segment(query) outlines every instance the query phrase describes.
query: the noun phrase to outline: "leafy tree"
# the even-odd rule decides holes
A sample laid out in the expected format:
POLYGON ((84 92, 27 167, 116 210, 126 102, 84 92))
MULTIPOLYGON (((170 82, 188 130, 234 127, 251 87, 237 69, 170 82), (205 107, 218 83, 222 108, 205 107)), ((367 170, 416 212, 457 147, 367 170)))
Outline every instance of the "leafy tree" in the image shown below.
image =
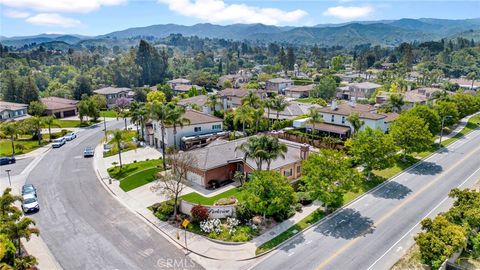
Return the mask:
POLYGON ((459 121, 459 113, 457 107, 457 105, 453 102, 440 100, 435 103, 434 108, 438 113, 440 117, 440 119, 443 119, 445 124, 448 125, 452 125, 459 121))
POLYGON ((345 57, 341 55, 340 55, 333 57, 331 60, 331 66, 333 70, 338 71, 344 69, 345 69, 344 63, 345 61, 345 57))
POLYGON ((394 94, 394 93, 390 95, 388 99, 388 105, 393 112, 398 112, 398 113, 402 111, 402 107, 404 104, 403 96, 400 94, 394 94))
POLYGON ((316 85, 310 95, 313 97, 317 98, 321 98, 327 100, 329 100, 335 97, 336 91, 336 86, 337 88, 336 82, 334 78, 330 76, 325 76, 320 79, 320 80, 318 85, 316 85))
POLYGON ((441 128, 440 117, 437 112, 426 105, 417 105, 412 108, 404 112, 403 114, 411 115, 412 117, 419 118, 423 119, 428 126, 428 128, 431 134, 434 135, 439 133, 441 128))
POLYGON ((224 80, 222 85, 222 89, 231 88, 232 88, 232 82, 229 80, 224 80))
POLYGON ((96 95, 91 96, 90 99, 95 105, 95 107, 99 110, 103 110, 107 109, 107 102, 105 96, 96 94, 96 95))
POLYGON ((474 113, 480 110, 480 100, 478 96, 462 93, 456 93, 456 94, 452 96, 451 100, 456 104, 459 116, 460 117, 464 117, 474 113))
POLYGON ((165 103, 166 101, 165 94, 161 91, 152 91, 147 94, 147 102, 156 102, 165 103))
POLYGON ((90 78, 82 75, 76 78, 75 86, 73 94, 74 99, 79 100, 81 100, 83 95, 87 94, 89 97, 92 93, 92 88, 90 78))
POLYGON ((163 78, 167 76, 168 62, 168 56, 165 51, 158 52, 157 49, 144 40, 141 40, 138 49, 136 53, 135 62, 141 69, 139 85, 154 85, 162 81, 163 78))
POLYGON ((287 49, 286 62, 286 69, 291 70, 295 69, 294 68, 295 62, 295 55, 292 47, 290 47, 287 49))
POLYGON ((124 128, 126 131, 127 127, 127 119, 128 113, 127 109, 129 108, 130 104, 130 100, 124 97, 120 97, 122 98, 118 98, 115 103, 115 110, 117 111, 117 115, 122 117, 124 120, 124 128))
POLYGON ((243 197, 247 208, 254 212, 254 213, 263 214, 263 216, 280 216, 285 217, 290 210, 292 205, 295 203, 295 194, 293 189, 288 180, 275 171, 255 171, 252 176, 252 180, 245 183, 243 187, 243 197))
POLYGON ((174 96, 174 92, 170 86, 169 84, 157 84, 157 90, 163 92, 165 96, 166 101, 169 102, 171 101, 174 96))
POLYGON ((449 220, 454 223, 468 228, 473 231, 480 226, 480 192, 476 191, 472 189, 467 189, 461 190, 457 188, 450 191, 449 196, 450 197, 455 199, 453 205, 450 209, 445 215, 449 220))
POLYGON ((38 101, 33 101, 29 104, 28 109, 28 113, 34 116, 39 116, 43 115, 44 111, 45 111, 46 107, 42 102, 38 101))
POLYGON ((242 132, 245 133, 245 126, 248 122, 249 125, 252 121, 253 119, 253 108, 247 105, 242 105, 235 110, 234 119, 234 123, 242 123, 242 132))
POLYGON ((356 112, 351 113, 346 119, 352 126, 353 128, 353 134, 355 134, 360 131, 361 128, 365 123, 360 117, 358 113, 356 112))
POLYGON ((353 157, 354 161, 364 166, 364 171, 367 172, 367 179, 370 179, 372 170, 381 170, 390 167, 394 161, 395 153, 396 155, 396 147, 392 137, 383 133, 381 130, 367 127, 364 131, 359 131, 352 140, 350 150, 353 157))
POLYGON ((21 102, 22 97, 20 95, 19 97, 19 92, 17 82, 17 77, 18 77, 16 73, 10 70, 6 70, 5 72, 2 72, 2 87, 3 99, 8 102, 21 102))
POLYGON ((442 263, 454 253, 466 245, 465 229, 461 226, 449 222, 445 216, 441 215, 432 220, 428 218, 421 222, 423 232, 419 233, 415 238, 415 240, 420 249, 421 260, 426 264, 432 267, 432 269, 438 269, 442 263))
POLYGON ((25 82, 21 84, 22 90, 21 88, 22 94, 22 102, 26 104, 29 104, 34 101, 38 101, 39 99, 39 92, 38 88, 32 78, 32 77, 29 76, 25 82))
POLYGON ((89 109, 88 100, 84 99, 85 100, 81 100, 77 105, 78 112, 79 116, 80 122, 83 123, 84 118, 89 115, 89 109))
POLYGON ((403 114, 393 122, 390 129, 390 133, 396 145, 404 151, 404 160, 407 154, 416 151, 418 152, 426 150, 431 146, 433 140, 432 135, 428 129, 428 125, 426 125, 424 120, 407 114, 403 114))
POLYGON ((302 164, 302 176, 301 180, 305 185, 306 191, 310 192, 313 198, 317 199, 325 204, 326 207, 335 206, 340 206, 343 202, 343 197, 346 192, 356 190, 359 180, 358 174, 351 165, 351 161, 344 153, 337 150, 327 149, 321 149, 319 153, 311 153, 308 157, 302 164))
POLYGON ((134 97, 135 101, 140 102, 146 102, 147 94, 150 90, 148 87, 140 88, 142 87, 137 87, 136 89, 135 87, 134 94, 135 92, 134 97))

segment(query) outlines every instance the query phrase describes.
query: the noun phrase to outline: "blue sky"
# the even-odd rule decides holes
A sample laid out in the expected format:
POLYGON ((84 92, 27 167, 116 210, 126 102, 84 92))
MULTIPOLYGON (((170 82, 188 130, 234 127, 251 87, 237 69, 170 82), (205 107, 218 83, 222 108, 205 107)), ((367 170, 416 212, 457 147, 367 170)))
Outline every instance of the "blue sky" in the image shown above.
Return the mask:
POLYGON ((134 27, 171 23, 189 25, 208 22, 218 24, 245 23, 261 23, 275 25, 306 26, 327 23, 335 23, 358 20, 370 20, 412 18, 434 18, 455 19, 476 18, 480 17, 480 1, 400 1, 370 1, 340 0, 336 1, 316 0, 299 1, 289 0, 269 0, 265 1, 247 0, 238 0, 234 1, 224 0, 0 0, 0 34, 4 36, 16 36, 33 35, 43 33, 62 33, 92 35, 104 34, 114 31, 134 27))

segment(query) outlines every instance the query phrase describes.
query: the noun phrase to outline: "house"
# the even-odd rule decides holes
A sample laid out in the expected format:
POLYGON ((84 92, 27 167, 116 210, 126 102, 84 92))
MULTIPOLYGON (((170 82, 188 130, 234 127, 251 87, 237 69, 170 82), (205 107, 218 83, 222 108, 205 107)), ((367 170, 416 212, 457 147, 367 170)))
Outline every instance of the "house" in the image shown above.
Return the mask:
POLYGON ((77 109, 77 105, 80 101, 56 97, 47 97, 40 100, 46 107, 45 112, 46 115, 52 115, 57 118, 61 118, 73 116, 77 115, 78 111, 77 109))
MULTIPOLYGON (((223 119, 212 116, 206 113, 191 109, 187 109, 183 117, 189 120, 189 124, 184 124, 183 127, 176 127, 177 136, 174 136, 174 130, 172 126, 168 126, 165 128, 164 145, 165 148, 171 147, 176 144, 181 149, 189 149, 196 146, 203 146, 209 143, 214 139, 227 135, 228 135, 228 132, 223 132, 223 119)), ((162 148, 162 140, 160 123, 152 120, 147 126, 146 141, 151 145, 155 146, 155 148, 162 148)))
MULTIPOLYGON (((188 180, 193 183, 201 186, 206 187, 232 179, 236 171, 249 173, 253 172, 257 167, 256 163, 248 157, 244 165, 243 161, 245 153, 237 149, 237 147, 248 140, 248 137, 231 141, 218 140, 203 148, 193 150, 185 153, 196 157, 196 163, 189 166, 187 176, 188 180)), ((287 151, 284 158, 279 157, 271 162, 270 169, 278 172, 291 180, 298 179, 301 175, 302 171, 301 166, 302 161, 308 157, 309 152, 313 150, 310 146, 280 139, 281 142, 287 144, 287 151)), ((267 165, 265 162, 262 169, 267 170, 267 165)))
POLYGON ((266 89, 268 92, 283 93, 284 89, 293 85, 293 81, 289 79, 281 78, 274 78, 267 81, 266 82, 266 89))
POLYGON ((182 94, 185 93, 185 94, 189 92, 192 88, 196 88, 199 94, 200 93, 202 92, 202 87, 201 87, 197 85, 191 85, 179 84, 172 88, 172 89, 176 95, 182 94))
MULTIPOLYGON (((423 105, 429 101, 435 99, 434 93, 440 93, 444 91, 441 88, 423 87, 401 93, 397 93, 403 96, 404 105, 402 106, 402 110, 405 110, 411 108, 416 104, 423 105)), ((390 92, 380 92, 376 97, 376 103, 381 105, 386 103, 392 93, 390 92)))
MULTIPOLYGON (((309 113, 310 108, 318 108, 318 109, 322 108, 322 106, 315 104, 298 102, 294 101, 290 101, 288 105, 283 111, 279 112, 279 119, 281 120, 290 119, 294 119, 300 116, 305 115, 309 113)), ((276 111, 272 109, 271 108, 270 113, 268 116, 268 111, 265 107, 265 117, 272 120, 276 119, 277 113, 276 111)))
POLYGON ((307 84, 309 85, 305 85, 297 86, 293 85, 285 88, 284 91, 285 96, 293 98, 304 98, 309 96, 311 91, 314 89, 315 85, 313 84, 307 84))
MULTIPOLYGON (((383 132, 388 132, 390 123, 398 117, 398 114, 392 113, 378 113, 374 106, 363 104, 358 104, 354 102, 345 102, 337 103, 337 101, 332 101, 331 106, 318 109, 322 113, 323 123, 315 125, 315 129, 321 133, 328 135, 336 136, 342 138, 346 138, 350 136, 354 130, 352 125, 346 119, 353 113, 357 113, 364 124, 359 130, 363 130, 367 127, 374 129, 379 129, 383 132)), ((308 129, 313 128, 313 125, 308 123, 308 118, 305 119, 297 120, 293 123, 294 127, 304 127, 308 129)))
POLYGON ((465 78, 458 78, 456 79, 449 79, 450 83, 457 84, 458 84, 460 88, 472 90, 476 90, 480 89, 480 81, 475 81, 469 80, 465 78))
POLYGON ((173 89, 178 85, 189 85, 191 86, 192 84, 190 80, 182 78, 178 78, 176 79, 175 79, 167 81, 167 84, 173 89))
POLYGON ((344 97, 348 97, 345 99, 351 100, 356 99, 354 100, 363 99, 368 99, 377 89, 381 87, 381 85, 375 83, 369 82, 363 82, 359 83, 352 83, 348 85, 348 92, 344 92, 344 97))
POLYGON ((27 114, 28 105, 27 104, 17 103, 2 101, 0 99, 0 122, 5 121, 22 120, 30 117, 31 116, 27 114))
POLYGON ((128 94, 131 90, 130 88, 124 88, 110 87, 107 87, 99 89, 93 91, 94 93, 105 96, 107 102, 107 106, 110 108, 114 107, 116 104, 117 99, 122 98, 127 98, 128 94))
MULTIPOLYGON (((209 97, 208 95, 197 95, 199 96, 195 96, 179 100, 177 103, 177 105, 187 108, 197 108, 199 109, 196 109, 209 114, 213 113, 211 106, 208 105, 208 101, 209 97)), ((215 110, 218 111, 222 109, 223 105, 220 100, 218 100, 218 104, 215 106, 215 110)))
POLYGON ((251 72, 247 70, 240 70, 235 74, 229 74, 221 76, 218 80, 218 82, 217 86, 221 88, 223 87, 225 81, 230 81, 232 85, 232 87, 237 88, 238 88, 243 84, 248 82, 252 76, 251 72))
POLYGON ((243 97, 244 97, 248 94, 248 90, 245 89, 227 88, 223 90, 218 92, 218 95, 223 105, 223 108, 226 112, 227 109, 240 107, 239 106, 243 103, 241 101, 243 97))

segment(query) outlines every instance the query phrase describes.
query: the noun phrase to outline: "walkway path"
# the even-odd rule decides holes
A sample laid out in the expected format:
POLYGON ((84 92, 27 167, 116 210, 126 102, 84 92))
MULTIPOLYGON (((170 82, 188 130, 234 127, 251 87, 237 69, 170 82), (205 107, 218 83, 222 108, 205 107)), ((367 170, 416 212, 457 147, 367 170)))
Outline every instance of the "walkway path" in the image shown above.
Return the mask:
MULTIPOLYGON (((457 126, 453 131, 448 134, 444 135, 442 138, 442 142, 453 137, 462 131, 463 129, 467 124, 470 119, 476 115, 480 114, 480 112, 478 112, 474 114, 461 119, 457 126)), ((434 143, 438 143, 440 139, 441 138, 437 138, 434 143)))

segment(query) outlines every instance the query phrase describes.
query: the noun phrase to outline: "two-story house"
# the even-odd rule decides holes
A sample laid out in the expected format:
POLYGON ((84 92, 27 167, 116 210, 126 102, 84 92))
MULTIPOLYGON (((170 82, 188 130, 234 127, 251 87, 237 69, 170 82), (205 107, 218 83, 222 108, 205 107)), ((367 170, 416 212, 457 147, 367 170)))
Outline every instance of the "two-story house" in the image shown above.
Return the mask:
POLYGON ((115 106, 116 102, 119 98, 128 98, 128 95, 131 90, 130 88, 124 88, 110 87, 106 87, 104 88, 98 89, 93 91, 94 93, 105 96, 107 103, 107 107, 111 108, 115 106))
POLYGON ((227 109, 240 107, 239 106, 242 104, 241 100, 248 94, 248 90, 242 89, 231 88, 227 88, 223 90, 218 92, 218 95, 223 105, 223 109, 226 111, 227 109))
POLYGON ((284 90, 288 87, 294 86, 293 85, 293 81, 289 79, 281 78, 274 78, 267 81, 266 82, 266 91, 269 92, 279 93, 283 94, 284 90))
POLYGON ((2 101, 0 99, 0 122, 6 121, 17 120, 22 120, 30 117, 27 113, 28 105, 26 104, 17 103, 2 101))
POLYGON ((174 79, 167 81, 167 84, 173 89, 178 85, 192 85, 191 81, 187 79, 181 78, 176 78, 178 79, 174 79))
POLYGON ((285 96, 293 98, 304 98, 309 97, 310 93, 311 92, 312 92, 315 86, 314 84, 309 84, 307 85, 293 85, 285 88, 284 91, 285 96))
POLYGON ((166 126, 164 136, 164 145, 162 145, 161 127, 159 121, 151 121, 147 126, 146 140, 149 144, 161 149, 163 147, 167 148, 176 145, 181 149, 189 149, 196 146, 203 146, 211 142, 213 139, 224 136, 229 133, 223 131, 223 119, 215 117, 206 113, 191 109, 187 109, 182 118, 188 119, 189 123, 184 124, 183 127, 176 126, 176 134, 175 136, 173 126, 166 126))
POLYGON ((348 93, 345 99, 352 100, 366 99, 370 98, 373 93, 379 88, 382 86, 380 85, 375 83, 369 82, 363 82, 359 83, 352 83, 348 85, 348 93))

